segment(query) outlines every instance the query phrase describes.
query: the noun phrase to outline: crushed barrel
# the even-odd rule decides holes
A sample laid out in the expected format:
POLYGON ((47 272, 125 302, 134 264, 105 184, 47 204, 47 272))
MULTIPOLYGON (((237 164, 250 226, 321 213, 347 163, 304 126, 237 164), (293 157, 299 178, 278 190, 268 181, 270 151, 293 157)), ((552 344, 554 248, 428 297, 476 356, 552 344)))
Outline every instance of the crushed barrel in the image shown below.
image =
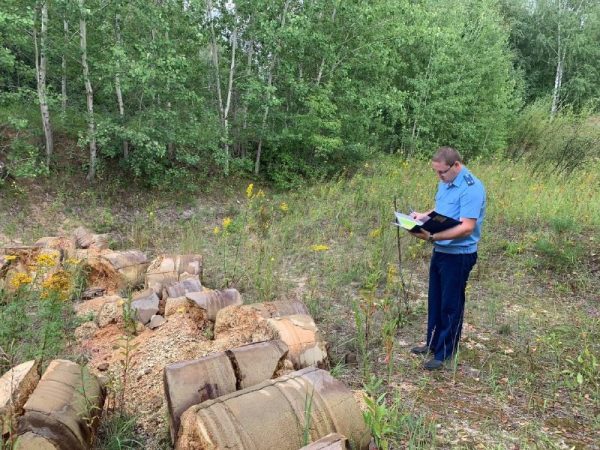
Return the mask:
POLYGON ((322 368, 328 368, 328 363, 326 345, 313 319, 307 315, 290 315, 292 316, 277 317, 266 320, 278 338, 285 342, 289 349, 289 358, 292 362, 295 369, 300 369, 305 367, 314 366, 322 368))
POLYGON ((158 295, 162 295, 163 287, 169 284, 180 281, 190 276, 194 276, 201 280, 202 278, 203 260, 201 255, 193 254, 188 255, 163 255, 158 257, 151 262, 147 270, 145 277, 145 286, 154 290, 158 295))
POLYGON ((24 406, 24 413, 18 420, 18 435, 24 435, 30 432, 47 440, 61 450, 84 450, 90 447, 91 441, 101 413, 104 400, 104 392, 96 377, 91 374, 86 368, 67 360, 54 360, 49 365, 35 389, 24 406))
POLYGON ((176 449, 184 450, 221 449, 260 450, 264 449, 297 450, 303 446, 305 434, 312 442, 333 433, 343 434, 360 450, 368 449, 370 437, 359 408, 351 392, 339 381, 323 370, 315 368, 307 368, 282 377, 191 407, 183 414, 176 449))
POLYGON ((226 289, 221 291, 217 290, 207 290, 200 292, 189 292, 185 295, 188 299, 193 301, 202 309, 206 310, 209 320, 215 321, 217 314, 220 310, 229 306, 242 304, 242 299, 240 293, 235 289, 226 289))
POLYGON ((16 418, 22 411, 24 405, 39 381, 38 364, 34 359, 33 360, 20 364, 7 371, 0 379, 0 436, 10 433, 12 429, 16 428, 16 418))
POLYGON ((276 301, 260 303, 247 304, 236 306, 230 306, 222 309, 216 314, 214 332, 217 339, 227 336, 232 333, 237 334, 244 334, 251 335, 259 325, 262 320, 277 317, 300 314, 309 314, 307 307, 301 301, 276 301))

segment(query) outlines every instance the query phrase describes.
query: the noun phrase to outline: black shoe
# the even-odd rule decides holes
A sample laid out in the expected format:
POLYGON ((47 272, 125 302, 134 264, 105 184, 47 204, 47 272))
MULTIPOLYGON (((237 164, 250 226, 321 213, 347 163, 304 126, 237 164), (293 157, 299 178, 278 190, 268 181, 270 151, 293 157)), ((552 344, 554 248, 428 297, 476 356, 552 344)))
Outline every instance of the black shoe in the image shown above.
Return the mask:
POLYGON ((412 353, 417 354, 426 354, 430 352, 430 350, 429 346, 425 345, 421 346, 417 346, 412 348, 411 351, 412 353))
POLYGON ((442 368, 444 364, 444 362, 436 359, 432 359, 423 364, 423 368, 427 370, 438 370, 442 368))

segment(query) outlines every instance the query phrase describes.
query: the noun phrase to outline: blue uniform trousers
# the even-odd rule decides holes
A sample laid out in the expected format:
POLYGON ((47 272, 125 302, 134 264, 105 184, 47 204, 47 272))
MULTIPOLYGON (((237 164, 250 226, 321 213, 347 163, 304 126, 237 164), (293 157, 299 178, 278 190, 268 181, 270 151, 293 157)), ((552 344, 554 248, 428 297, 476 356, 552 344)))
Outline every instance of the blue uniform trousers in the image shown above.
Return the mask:
POLYGON ((428 318, 427 343, 435 358, 442 361, 450 358, 456 349, 460 338, 462 328, 465 302, 465 291, 469 275, 477 259, 477 253, 463 254, 451 254, 434 251, 432 257, 430 265, 428 303, 428 318))

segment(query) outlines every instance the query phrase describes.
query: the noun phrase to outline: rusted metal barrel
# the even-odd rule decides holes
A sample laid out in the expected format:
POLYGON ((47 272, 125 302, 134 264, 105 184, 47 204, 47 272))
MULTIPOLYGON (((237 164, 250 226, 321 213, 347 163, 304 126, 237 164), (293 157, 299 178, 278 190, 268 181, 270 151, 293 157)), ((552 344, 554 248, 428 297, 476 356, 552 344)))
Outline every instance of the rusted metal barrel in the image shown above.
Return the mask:
POLYGON ((248 304, 237 306, 230 306, 219 311, 216 316, 214 332, 217 339, 228 336, 232 333, 238 334, 243 333, 251 335, 257 326, 259 321, 275 317, 280 317, 298 314, 309 314, 307 307, 301 301, 275 301, 260 303, 248 304))
POLYGON ((176 438, 181 416, 190 406, 257 384, 265 380, 273 378, 287 352, 287 346, 281 341, 270 341, 251 344, 206 356, 196 360, 178 362, 166 366, 164 370, 164 388, 169 414, 169 422, 172 441, 176 438))
POLYGON ((16 417, 22 413, 22 409, 27 400, 35 388, 39 380, 38 369, 39 364, 34 359, 16 366, 5 373, 0 379, 0 436, 7 434, 16 426, 16 417))
POLYGON ((297 314, 288 316, 271 318, 267 320, 270 327, 275 331, 276 337, 285 342, 289 349, 288 357, 293 364, 295 369, 299 369, 311 366, 316 366, 322 368, 328 368, 328 360, 327 356, 326 343, 323 339, 313 319, 308 315, 297 314))
POLYGON ((49 365, 35 389, 24 406, 24 413, 18 420, 18 435, 25 435, 31 433, 49 441, 60 450, 85 450, 89 448, 95 428, 99 421, 104 399, 104 392, 95 376, 91 375, 87 369, 67 360, 54 360, 49 365))
POLYGON ((224 308, 233 305, 242 305, 242 299, 240 293, 235 289, 226 289, 221 291, 217 290, 205 290, 201 292, 189 292, 185 294, 188 299, 194 301, 198 306, 207 311, 208 319, 212 321, 215 321, 218 312, 224 308))
POLYGON ((142 283, 149 263, 145 254, 138 250, 117 251, 107 250, 99 251, 87 251, 87 264, 91 269, 91 279, 97 281, 103 281, 108 288, 113 291, 129 286, 136 286, 142 283))
POLYGON ((343 436, 337 433, 332 433, 306 446, 301 448, 300 450, 346 450, 350 447, 348 447, 347 439, 343 436))
POLYGON ((345 435, 355 449, 362 450, 368 449, 370 437, 359 408, 351 392, 339 381, 323 370, 315 368, 307 368, 290 374, 189 408, 182 417, 176 448, 182 450, 223 449, 258 450, 267 449, 296 450, 302 447, 307 437, 310 443, 335 432, 345 435))
POLYGON ((202 277, 203 259, 201 255, 195 254, 189 255, 163 255, 158 257, 151 262, 147 270, 145 278, 146 287, 153 289, 159 296, 162 295, 163 286, 182 280, 190 276, 197 276, 200 281, 202 277))

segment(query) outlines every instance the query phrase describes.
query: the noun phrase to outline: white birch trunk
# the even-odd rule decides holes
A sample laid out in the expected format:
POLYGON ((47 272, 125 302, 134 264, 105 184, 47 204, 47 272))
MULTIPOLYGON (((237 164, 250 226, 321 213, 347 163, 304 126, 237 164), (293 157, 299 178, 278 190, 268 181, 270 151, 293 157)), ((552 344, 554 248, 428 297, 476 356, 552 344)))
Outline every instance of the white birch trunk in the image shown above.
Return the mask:
POLYGON ((551 119, 555 116, 558 110, 558 106, 560 101, 560 91, 564 67, 564 60, 566 55, 566 51, 563 47, 564 45, 562 41, 561 30, 561 24, 562 4, 561 0, 558 0, 558 14, 557 37, 557 61, 554 86, 553 90, 551 112, 551 119))
POLYGON ((553 91, 551 113, 552 118, 556 115, 560 101, 560 91, 562 83, 562 80, 564 69, 565 50, 564 49, 558 58, 555 77, 555 81, 553 91))
POLYGON ((87 103, 87 109, 88 133, 90 157, 90 164, 88 174, 86 178, 89 182, 95 178, 97 153, 95 134, 96 127, 95 123, 94 112, 93 91, 89 75, 89 69, 87 59, 87 38, 84 0, 79 0, 80 16, 80 42, 81 58, 87 103))
POLYGON ((46 165, 49 167, 53 151, 53 135, 51 126, 49 108, 47 98, 46 76, 47 72, 47 38, 48 16, 48 1, 46 0, 38 4, 41 8, 41 27, 39 49, 36 26, 38 25, 34 25, 34 35, 33 33, 34 42, 37 82, 37 89, 41 115, 45 138, 46 160, 46 165))
MULTIPOLYGON (((325 65, 325 57, 323 57, 319 66, 319 68, 316 80, 316 86, 319 86, 322 78, 325 65)), ((337 11, 337 5, 335 5, 333 9, 331 20, 332 24, 335 22, 335 19, 337 11)))
MULTIPOLYGON (((227 96, 225 103, 223 103, 223 95, 221 86, 219 64, 218 47, 216 39, 216 35, 212 18, 212 0, 207 0, 207 17, 210 22, 211 36, 211 52, 216 75, 217 92, 219 112, 224 134, 225 166, 224 170, 226 175, 229 173, 230 148, 229 141, 229 113, 233 89, 233 82, 235 70, 237 42, 237 29, 234 28, 232 36, 232 51, 230 65, 227 96)), ((237 18, 234 19, 237 23, 237 18)))
MULTIPOLYGON (((125 115, 124 105, 119 74, 121 69, 120 62, 119 62, 117 70, 115 74, 115 89, 117 100, 121 125, 123 125, 125 120, 124 113, 125 115)), ((115 18, 115 29, 117 45, 122 46, 122 42, 120 30, 120 17, 118 13, 115 18)), ((129 157, 129 151, 128 142, 125 138, 122 144, 123 152, 123 156, 126 161, 129 157)))
POLYGON ((62 70, 61 91, 61 107, 62 115, 65 116, 66 114, 67 100, 67 71, 66 50, 69 38, 68 37, 68 22, 65 17, 63 20, 63 50, 61 66, 62 70))

